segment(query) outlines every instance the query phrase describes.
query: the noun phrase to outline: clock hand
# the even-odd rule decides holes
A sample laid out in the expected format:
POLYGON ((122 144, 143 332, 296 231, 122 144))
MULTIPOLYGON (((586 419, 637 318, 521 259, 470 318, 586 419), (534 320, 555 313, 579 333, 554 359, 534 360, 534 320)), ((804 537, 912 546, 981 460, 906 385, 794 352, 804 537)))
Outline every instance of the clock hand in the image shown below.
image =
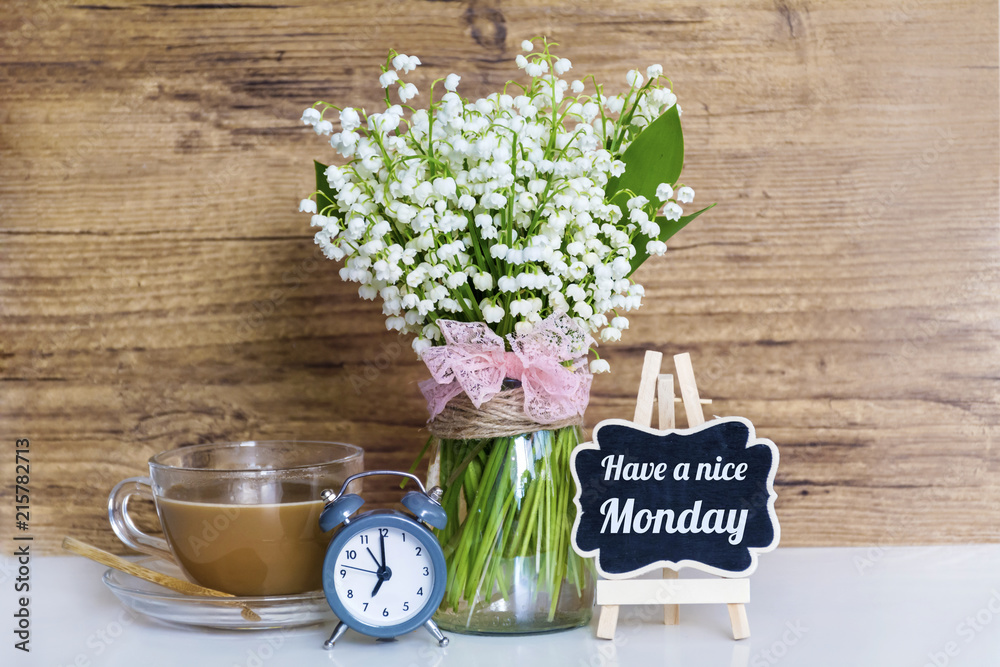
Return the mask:
POLYGON ((379 574, 375 571, 369 570, 352 566, 346 565, 342 565, 341 567, 358 570, 359 571, 372 574, 379 574))
MULTIPOLYGON (((386 565, 385 558, 385 537, 380 532, 380 550, 382 561, 376 574, 377 574, 378 580, 371 594, 372 599, 380 589, 383 583, 390 578, 391 572, 386 565)), ((374 556, 369 549, 369 552, 374 559, 374 556)))
POLYGON ((369 547, 366 547, 366 549, 374 561, 375 561, 378 568, 381 569, 383 566, 375 556, 369 547))

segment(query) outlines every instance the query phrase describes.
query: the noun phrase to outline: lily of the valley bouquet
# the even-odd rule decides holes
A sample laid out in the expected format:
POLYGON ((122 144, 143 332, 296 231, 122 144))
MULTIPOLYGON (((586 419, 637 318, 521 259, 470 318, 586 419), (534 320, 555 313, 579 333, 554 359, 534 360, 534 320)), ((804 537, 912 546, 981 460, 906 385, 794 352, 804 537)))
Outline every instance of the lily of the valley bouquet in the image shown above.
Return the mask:
POLYGON ((573 79, 570 61, 550 53, 554 44, 542 40, 540 48, 528 40, 515 60, 526 76, 481 99, 469 100, 459 94, 461 77, 452 72, 421 92, 408 78, 421 61, 391 51, 378 80, 385 91, 385 109, 373 112, 318 102, 301 117, 344 158, 335 165, 316 164, 317 190, 299 209, 312 214, 316 242, 328 258, 342 262, 341 278, 358 283, 363 299, 381 299, 388 329, 415 335, 413 346, 433 375, 422 386, 432 417, 429 428, 437 436, 443 503, 453 520, 440 535, 449 563, 449 582, 441 614, 457 614, 445 626, 503 632, 505 607, 495 601, 508 599, 525 566, 534 571, 539 586, 531 595, 544 614, 536 629, 581 622, 571 606, 588 606, 589 570, 571 553, 572 490, 567 463, 589 395, 591 372, 608 371, 608 363, 595 355, 596 340, 617 341, 629 324, 626 314, 640 307, 644 289, 630 277, 646 259, 666 253, 666 241, 702 211, 685 215, 683 205, 693 202, 694 190, 678 182, 684 157, 679 106, 660 65, 629 71, 614 95, 590 76, 573 79), (427 108, 412 106, 424 94, 427 108))

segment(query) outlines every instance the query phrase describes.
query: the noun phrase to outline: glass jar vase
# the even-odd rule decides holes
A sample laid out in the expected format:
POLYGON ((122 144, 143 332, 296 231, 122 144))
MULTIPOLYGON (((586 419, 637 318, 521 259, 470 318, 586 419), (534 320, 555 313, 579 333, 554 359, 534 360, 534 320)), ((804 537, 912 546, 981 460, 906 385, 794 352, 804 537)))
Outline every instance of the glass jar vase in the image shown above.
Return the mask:
POLYGON ((445 490, 441 503, 450 517, 447 527, 438 533, 449 566, 446 593, 435 619, 441 628, 457 633, 493 635, 542 633, 587 625, 591 618, 595 591, 594 561, 577 556, 569 541, 575 515, 573 500, 575 488, 569 469, 569 455, 580 440, 579 426, 568 426, 552 430, 540 430, 520 435, 460 440, 438 439, 440 481, 445 490))

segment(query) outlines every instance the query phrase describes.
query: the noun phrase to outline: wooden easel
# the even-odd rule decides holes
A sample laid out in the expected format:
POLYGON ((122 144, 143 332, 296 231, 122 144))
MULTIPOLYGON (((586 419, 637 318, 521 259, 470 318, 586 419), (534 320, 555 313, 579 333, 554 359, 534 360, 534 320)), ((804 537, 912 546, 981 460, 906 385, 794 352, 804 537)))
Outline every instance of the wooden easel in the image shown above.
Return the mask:
MULTIPOLYGON (((664 604, 664 625, 675 625, 679 623, 679 604, 727 604, 734 638, 743 639, 751 636, 744 604, 749 602, 749 579, 678 579, 677 570, 662 568, 662 581, 642 579, 601 580, 597 582, 596 602, 601 608, 597 632, 598 638, 613 639, 616 629, 620 605, 643 604, 664 604)), ((663 353, 646 350, 633 422, 647 428, 651 426, 654 400, 658 394, 658 429, 663 430, 675 428, 674 392, 673 375, 659 373, 663 353)), ((685 353, 673 356, 681 393, 683 403, 689 427, 699 426, 705 422, 702 406, 703 401, 699 396, 690 355, 685 353)))

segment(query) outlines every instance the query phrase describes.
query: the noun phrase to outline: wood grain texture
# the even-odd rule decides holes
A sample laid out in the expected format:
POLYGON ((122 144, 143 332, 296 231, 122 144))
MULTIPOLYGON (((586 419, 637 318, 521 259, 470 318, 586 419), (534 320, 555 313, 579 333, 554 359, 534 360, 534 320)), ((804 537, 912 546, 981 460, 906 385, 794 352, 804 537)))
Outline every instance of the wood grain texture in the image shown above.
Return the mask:
MULTIPOLYGON (((625 70, 660 62, 674 82, 683 109, 687 155, 684 180, 717 208, 675 238, 666 257, 640 269, 648 296, 621 343, 601 348, 615 372, 596 381, 587 424, 632 413, 644 349, 692 353, 701 396, 714 399, 709 414, 746 416, 781 449, 778 510, 785 545, 896 544, 997 540, 1000 523, 1000 436, 997 4, 986 0, 665 2, 395 1, 209 4, 192 2, 87 4, 44 0, 6 3, 0 24, 0 437, 7 452, 19 436, 32 438, 32 526, 39 548, 54 554, 64 533, 120 552, 105 518, 105 494, 120 478, 143 473, 146 458, 168 447, 219 440, 282 438, 342 440, 366 446, 368 467, 407 468, 423 442, 425 411, 415 384, 425 373, 404 343, 385 330, 378 305, 360 300, 316 251, 297 201, 311 191, 312 158, 330 159, 331 150, 297 121, 302 109, 317 99, 375 107, 379 64, 390 47, 422 57, 417 84, 456 71, 466 95, 483 95, 511 76, 520 40, 544 33, 556 39, 578 72, 623 86, 625 70)), ((0 539, 11 533, 12 455, 2 457, 0 539)), ((372 491, 379 503, 396 498, 385 485, 372 491)))

